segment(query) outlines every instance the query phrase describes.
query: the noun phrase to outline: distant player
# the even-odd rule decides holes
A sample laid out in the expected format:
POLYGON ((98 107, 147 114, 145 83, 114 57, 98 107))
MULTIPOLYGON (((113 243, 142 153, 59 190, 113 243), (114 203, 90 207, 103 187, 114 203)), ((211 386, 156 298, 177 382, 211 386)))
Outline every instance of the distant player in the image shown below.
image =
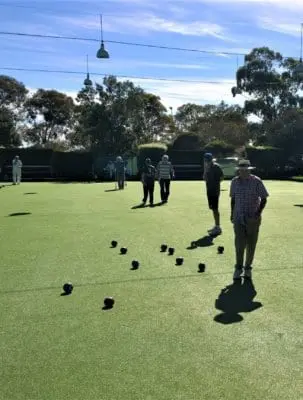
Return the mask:
POLYGON ((163 160, 158 163, 157 170, 157 175, 159 180, 160 186, 160 191, 161 199, 162 203, 167 203, 170 195, 170 185, 171 181, 174 177, 174 170, 172 165, 169 159, 168 155, 163 155, 162 159, 163 160))
POLYGON ((20 156, 15 156, 12 163, 12 173, 13 183, 14 185, 18 184, 19 185, 21 183, 22 169, 23 164, 19 157, 20 156))
POLYGON ((150 157, 145 160, 145 164, 142 170, 142 179, 144 196, 142 201, 145 206, 146 203, 149 195, 149 201, 151 206, 155 205, 154 204, 154 189, 156 172, 156 168, 152 165, 150 157))
POLYGON ((204 156, 204 179, 206 183, 207 195, 209 207, 213 213, 215 224, 213 228, 208 231, 209 235, 213 236, 217 236, 222 234, 222 230, 220 226, 219 200, 220 194, 220 190, 221 182, 224 178, 223 172, 221 168, 218 164, 214 162, 213 157, 211 153, 206 153, 204 156))
POLYGON ((125 165, 123 160, 121 156, 118 156, 116 159, 115 167, 116 181, 117 181, 119 190, 123 190, 124 189, 125 181, 125 165))

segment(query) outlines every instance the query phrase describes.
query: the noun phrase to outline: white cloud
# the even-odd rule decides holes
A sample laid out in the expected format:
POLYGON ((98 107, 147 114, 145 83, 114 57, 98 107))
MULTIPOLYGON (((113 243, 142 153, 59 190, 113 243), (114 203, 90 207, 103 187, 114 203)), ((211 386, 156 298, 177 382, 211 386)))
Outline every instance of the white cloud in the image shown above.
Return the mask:
POLYGON ((300 36, 301 28, 299 18, 297 21, 291 20, 286 21, 284 16, 284 18, 280 16, 280 18, 276 17, 258 17, 257 22, 258 20, 258 25, 263 29, 264 29, 285 34, 297 37, 300 36))
MULTIPOLYGON (((104 32, 129 32, 143 33, 150 32, 166 32, 189 36, 211 36, 223 40, 231 40, 228 36, 224 28, 218 24, 202 21, 193 21, 189 22, 181 21, 159 17, 153 14, 148 13, 138 14, 131 18, 128 16, 107 16, 103 22, 104 32)), ((100 27, 98 18, 87 17, 83 18, 75 17, 65 17, 57 16, 55 19, 65 25, 74 26, 86 29, 100 30, 100 27)))

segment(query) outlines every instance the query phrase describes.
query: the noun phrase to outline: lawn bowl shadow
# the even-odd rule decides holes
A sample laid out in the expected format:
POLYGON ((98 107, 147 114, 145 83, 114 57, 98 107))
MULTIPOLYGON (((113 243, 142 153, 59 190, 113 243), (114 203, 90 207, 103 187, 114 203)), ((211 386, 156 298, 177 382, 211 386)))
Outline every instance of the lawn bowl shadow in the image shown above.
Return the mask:
POLYGON ((113 306, 103 306, 102 309, 103 311, 107 311, 113 309, 113 306))
POLYGON ((213 241, 214 239, 214 237, 212 236, 206 235, 208 236, 204 236, 204 237, 192 242, 190 246, 186 249, 189 250, 193 250, 199 247, 209 247, 214 245, 213 241))
POLYGON ((33 213, 27 212, 20 212, 16 213, 12 213, 8 215, 9 217, 24 216, 30 215, 33 213))
POLYGON ((295 204, 294 206, 296 207, 303 208, 303 204, 295 204))
POLYGON ((72 293, 68 293, 64 292, 59 295, 63 297, 66 296, 70 296, 71 294, 72 293))
POLYGON ((253 300, 257 294, 254 285, 252 281, 244 281, 244 283, 239 282, 235 282, 221 290, 219 295, 215 302, 215 308, 223 312, 218 315, 214 317, 214 321, 223 324, 231 324, 243 321, 243 318, 239 313, 245 313, 252 312, 262 307, 262 303, 253 301, 253 300))
POLYGON ((119 191, 119 189, 108 189, 103 192, 107 192, 106 193, 119 191))
POLYGON ((26 192, 28 193, 24 193, 24 195, 35 195, 38 193, 36 192, 26 192))

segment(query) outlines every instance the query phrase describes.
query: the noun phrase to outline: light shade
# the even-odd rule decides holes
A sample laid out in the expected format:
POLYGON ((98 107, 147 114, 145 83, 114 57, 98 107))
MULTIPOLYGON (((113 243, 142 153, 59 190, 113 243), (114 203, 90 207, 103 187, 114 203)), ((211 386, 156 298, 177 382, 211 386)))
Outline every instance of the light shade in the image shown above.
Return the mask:
POLYGON ((84 81, 84 85, 87 86, 92 86, 92 81, 91 81, 88 73, 87 72, 87 76, 85 80, 84 81))
POLYGON ((97 58, 102 59, 108 59, 109 57, 109 53, 105 50, 104 43, 102 40, 100 48, 97 53, 97 58))
POLYGON ((303 78, 303 63, 301 59, 300 62, 295 68, 294 71, 295 76, 299 78, 303 78))

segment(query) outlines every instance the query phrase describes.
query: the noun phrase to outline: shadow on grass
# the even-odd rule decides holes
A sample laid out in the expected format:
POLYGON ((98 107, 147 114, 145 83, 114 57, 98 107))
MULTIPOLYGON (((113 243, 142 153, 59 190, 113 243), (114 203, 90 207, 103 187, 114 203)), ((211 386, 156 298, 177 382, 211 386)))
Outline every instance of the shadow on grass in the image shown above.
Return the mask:
POLYGON ((24 195, 35 195, 38 193, 36 192, 26 192, 28 193, 24 193, 24 195))
POLYGON ((204 236, 204 237, 190 243, 192 244, 186 249, 189 250, 193 250, 199 247, 207 247, 212 246, 214 245, 213 240, 214 240, 214 236, 212 236, 206 235, 208 236, 204 236))
POLYGON ((148 206, 148 205, 141 203, 141 204, 131 207, 132 210, 141 209, 149 207, 148 206))
MULTIPOLYGON (((197 277, 198 274, 190 274, 192 275, 174 276, 163 277, 149 278, 135 279, 131 279, 116 281, 91 282, 83 283, 74 286, 79 287, 86 287, 103 286, 117 284, 121 284, 141 282, 163 281, 168 280, 176 280, 186 278, 192 278, 197 277)), ((38 292, 50 290, 57 290, 59 286, 50 286, 48 287, 35 288, 23 289, 17 289, 0 291, 0 295, 3 294, 26 293, 31 292, 38 292)))
POLYGON ((15 213, 12 213, 7 216, 11 217, 22 216, 30 215, 33 213, 27 212, 19 212, 15 213))
POLYGON ((102 309, 104 311, 112 310, 113 308, 113 306, 103 306, 102 309))
POLYGON ((303 204, 296 204, 293 206, 303 208, 303 204))
POLYGON ((106 193, 119 191, 119 189, 117 188, 113 189, 108 189, 103 192, 107 192, 106 193))
POLYGON ((66 296, 70 296, 71 294, 72 293, 68 293, 64 292, 59 295, 63 297, 66 296))
POLYGON ((252 312, 262 307, 262 303, 258 302, 254 302, 253 300, 257 294, 253 282, 245 281, 243 283, 239 282, 235 282, 221 290, 219 295, 215 302, 215 307, 219 310, 224 312, 214 317, 214 321, 226 325, 240 322, 244 319, 239 313, 245 313, 252 312))

